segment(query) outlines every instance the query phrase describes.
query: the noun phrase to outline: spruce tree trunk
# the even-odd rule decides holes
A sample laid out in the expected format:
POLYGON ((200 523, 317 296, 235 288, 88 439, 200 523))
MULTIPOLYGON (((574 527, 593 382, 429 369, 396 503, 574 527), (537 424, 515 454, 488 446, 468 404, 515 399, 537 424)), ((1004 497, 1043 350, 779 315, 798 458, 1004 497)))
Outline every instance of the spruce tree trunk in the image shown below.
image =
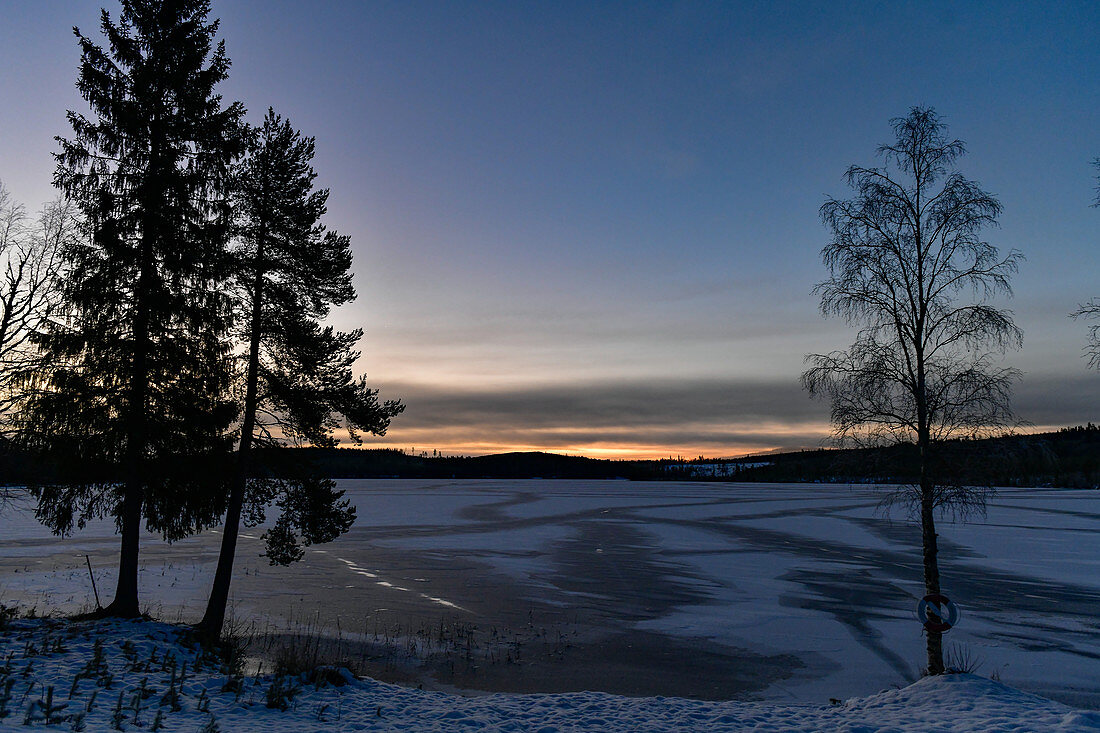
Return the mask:
MULTIPOLYGON (((130 618, 139 617, 138 574, 140 533, 144 494, 144 483, 141 468, 141 456, 144 451, 143 419, 132 414, 128 438, 127 461, 127 474, 123 490, 123 496, 119 518, 121 533, 121 540, 118 577, 114 599, 104 612, 109 615, 130 618)), ((143 405, 145 391, 143 386, 133 390, 139 403, 143 405)))
POLYGON ((255 264, 248 364, 245 403, 237 461, 237 471, 229 497, 218 563, 207 607, 199 627, 209 637, 218 637, 224 622, 232 576, 241 515, 250 471, 249 456, 253 438, 258 400, 258 375, 261 332, 264 241, 265 233, 261 225, 255 264))
MULTIPOLYGON (((109 615, 130 618, 140 616, 138 594, 138 571, 140 532, 144 494, 144 482, 142 474, 142 459, 145 447, 144 434, 144 419, 146 363, 144 343, 136 349, 134 363, 134 381, 131 387, 130 412, 127 440, 126 475, 120 514, 121 541, 119 567, 115 598, 105 611, 109 615)), ((139 327, 142 320, 139 315, 139 327)))
POLYGON ((139 552, 140 526, 143 500, 140 485, 134 490, 127 481, 121 511, 121 542, 118 578, 114 600, 104 611, 108 615, 130 618, 140 616, 137 581, 139 552))
POLYGON ((140 530, 144 497, 144 483, 143 466, 146 449, 146 415, 149 373, 149 301, 148 289, 154 275, 154 265, 151 247, 155 232, 151 215, 147 215, 141 245, 142 251, 138 281, 135 287, 136 304, 133 337, 134 345, 126 433, 126 476, 120 515, 121 541, 118 580, 114 599, 105 611, 109 615, 131 618, 139 616, 138 573, 140 530))

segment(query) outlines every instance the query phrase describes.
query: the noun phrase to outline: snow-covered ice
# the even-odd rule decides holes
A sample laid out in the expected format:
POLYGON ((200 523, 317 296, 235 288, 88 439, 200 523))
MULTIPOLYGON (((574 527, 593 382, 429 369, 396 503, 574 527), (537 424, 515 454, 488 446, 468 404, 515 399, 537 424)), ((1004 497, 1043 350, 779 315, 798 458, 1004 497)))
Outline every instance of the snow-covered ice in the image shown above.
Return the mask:
MULTIPOLYGON (((305 562, 288 568, 271 568, 259 557, 261 529, 249 530, 240 547, 232 600, 237 618, 311 618, 349 630, 438 622, 443 615, 482 626, 565 635, 568 648, 551 662, 529 657, 521 667, 483 670, 476 678, 440 678, 436 670, 422 670, 424 686, 472 690, 563 691, 588 687, 633 694, 809 703, 872 694, 888 686, 905 687, 918 679, 925 644, 914 610, 922 591, 918 529, 900 512, 886 518, 877 509, 884 490, 874 486, 595 481, 342 481, 360 516, 346 537, 310 551, 305 562)), ((978 658, 982 674, 996 674, 1008 685, 1079 707, 1100 708, 1100 492, 1050 489, 1004 489, 991 501, 987 517, 967 524, 944 521, 939 526, 944 592, 962 607, 962 622, 945 637, 950 651, 978 658)), ((0 518, 0 601, 39 606, 38 611, 69 612, 94 605, 84 555, 90 555, 102 595, 111 596, 118 542, 109 523, 97 523, 63 542, 51 537, 27 514, 11 510, 0 518)), ((201 614, 220 538, 212 532, 168 546, 150 537, 143 546, 142 595, 158 618, 188 621, 201 614)))

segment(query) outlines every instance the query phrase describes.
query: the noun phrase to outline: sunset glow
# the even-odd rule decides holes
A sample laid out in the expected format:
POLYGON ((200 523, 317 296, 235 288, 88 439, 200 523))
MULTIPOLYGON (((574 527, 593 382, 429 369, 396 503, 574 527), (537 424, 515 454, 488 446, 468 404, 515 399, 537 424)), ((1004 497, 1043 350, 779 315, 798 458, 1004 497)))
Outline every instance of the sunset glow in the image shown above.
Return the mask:
MULTIPOLYGON (((1026 254, 1007 306, 1024 332, 1024 347, 1004 362, 1023 371, 1013 403, 1023 422, 1050 427, 1083 423, 1100 416, 1100 390, 1081 356, 1086 326, 1065 316, 1094 293, 1100 260, 1095 199, 1097 18, 1096 4, 1003 8, 997 4, 883 7, 787 4, 782 9, 731 3, 577 4, 276 3, 220 0, 214 4, 233 66, 223 94, 243 101, 254 124, 270 104, 317 141, 317 185, 331 190, 327 226, 351 237, 358 299, 333 315, 336 327, 365 329, 358 368, 386 398, 401 398, 408 408, 373 445, 463 453, 540 450, 606 457, 730 456, 822 446, 830 435, 828 405, 811 401, 798 384, 806 355, 846 347, 855 333, 838 318, 822 319, 812 288, 826 275, 819 254, 827 236, 817 213, 825 197, 847 195, 843 174, 851 164, 875 165, 875 147, 890 137, 889 121, 915 104, 933 105, 967 147, 966 172, 997 196, 1005 210, 989 242, 1026 254)), ((0 33, 10 72, 0 76, 0 180, 32 211, 53 197, 54 137, 66 131, 65 109, 84 109, 72 79, 78 56, 70 28, 96 29, 100 2, 9 6, 0 33)))

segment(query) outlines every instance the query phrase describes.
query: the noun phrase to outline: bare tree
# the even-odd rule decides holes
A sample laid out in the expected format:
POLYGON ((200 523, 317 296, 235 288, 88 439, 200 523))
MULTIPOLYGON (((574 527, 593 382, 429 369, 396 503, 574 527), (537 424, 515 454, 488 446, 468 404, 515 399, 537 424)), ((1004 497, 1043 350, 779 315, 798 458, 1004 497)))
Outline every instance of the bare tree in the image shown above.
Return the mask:
MULTIPOLYGON (((946 138, 946 127, 932 109, 914 108, 907 117, 891 120, 896 142, 879 147, 882 168, 850 167, 845 178, 856 194, 849 200, 828 199, 819 212, 833 239, 821 252, 830 277, 815 287, 824 317, 837 316, 860 328, 855 343, 845 351, 809 355, 802 383, 812 396, 828 398, 837 439, 853 444, 916 443, 919 457, 919 481, 901 491, 922 526, 924 583, 927 594, 941 593, 935 518, 937 512, 983 510, 986 492, 953 479, 942 464, 944 439, 985 434, 1011 423, 1010 392, 1018 371, 996 366, 996 357, 1022 344, 1021 331, 1014 325, 1011 313, 988 304, 997 293, 1011 294, 1010 280, 1023 256, 1014 250, 1002 259, 995 247, 980 238, 981 229, 995 225, 1002 206, 995 198, 950 168, 965 151, 963 142, 946 138)), ((929 631, 927 635, 928 674, 944 672, 941 633, 929 631)))
POLYGON ((8 434, 13 411, 20 394, 20 384, 37 365, 40 355, 34 344, 34 337, 50 317, 54 315, 58 302, 57 276, 61 262, 61 247, 78 235, 80 227, 73 205, 59 199, 46 205, 36 222, 31 220, 22 204, 16 202, 0 182, 0 436, 8 434))
MULTIPOLYGON (((1100 323, 1092 323, 1089 327, 1089 334, 1085 349, 1085 355, 1088 360, 1089 367, 1100 370, 1100 323)), ((1075 319, 1082 318, 1100 320, 1100 298, 1094 298, 1080 306, 1069 315, 1075 319)), ((1100 208, 1100 175, 1098 175, 1097 195, 1093 206, 1100 208)), ((1100 158, 1093 160, 1093 165, 1100 171, 1100 158)))
MULTIPOLYGON (((47 204, 36 221, 29 217, 24 206, 15 200, 0 181, 0 450, 6 448, 14 430, 19 400, 28 388, 28 381, 36 376, 42 358, 33 340, 47 319, 53 316, 58 302, 57 276, 61 260, 59 252, 62 244, 75 235, 79 228, 72 206, 60 200, 47 204)), ((15 487, 0 485, 0 509, 19 494, 15 487)))
MULTIPOLYGON (((1091 323, 1088 328, 1089 332, 1087 342, 1084 348, 1089 367, 1100 370, 1100 323, 1091 323)), ((1081 318, 1100 320, 1100 298, 1094 298, 1080 306, 1074 311, 1069 315, 1074 319, 1081 318)))
MULTIPOLYGON (((1100 208, 1100 174, 1097 175, 1096 199, 1093 206, 1100 208)), ((1098 171, 1100 171, 1100 157, 1093 160, 1093 166, 1097 168, 1098 171)))

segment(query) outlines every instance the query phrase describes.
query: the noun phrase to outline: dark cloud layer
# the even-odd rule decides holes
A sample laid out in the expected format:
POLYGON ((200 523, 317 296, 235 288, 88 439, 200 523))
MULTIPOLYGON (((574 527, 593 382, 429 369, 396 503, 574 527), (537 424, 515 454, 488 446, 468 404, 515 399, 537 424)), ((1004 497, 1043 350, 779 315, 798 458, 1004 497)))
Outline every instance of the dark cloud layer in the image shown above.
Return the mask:
POLYGON ((665 381, 601 382, 493 390, 489 389, 454 391, 416 385, 388 385, 387 391, 401 396, 410 405, 402 420, 406 427, 436 425, 480 425, 501 423, 530 428, 569 426, 595 428, 647 428, 662 424, 778 422, 822 421, 827 415, 826 407, 810 400, 797 384, 786 382, 736 382, 719 380, 665 381))
MULTIPOLYGON (((822 445, 829 436, 827 404, 812 400, 792 381, 670 380, 589 382, 572 385, 543 385, 530 387, 449 391, 432 386, 412 384, 387 384, 386 396, 401 396, 409 408, 394 424, 386 443, 471 451, 514 449, 583 450, 587 447, 629 455, 634 453, 705 452, 709 455, 730 455, 778 449, 812 448, 822 445)), ((1020 418, 1037 427, 1061 426, 1100 420, 1100 375, 1084 374, 1070 378, 1026 376, 1018 386, 1014 403, 1020 418)))
POLYGON ((1016 412, 1020 418, 1036 425, 1047 426, 1068 426, 1100 421, 1100 374, 1084 371, 1072 376, 1046 375, 1025 375, 1015 390, 1013 404, 1016 412))
POLYGON ((734 382, 726 380, 667 380, 591 382, 568 385, 544 385, 521 388, 447 390, 418 384, 387 384, 384 393, 404 399, 408 410, 396 421, 386 442, 407 446, 461 446, 461 450, 497 450, 504 446, 558 450, 582 450, 587 446, 624 454, 705 451, 714 455, 817 445, 827 431, 825 406, 810 401, 797 385, 786 382, 734 382))

